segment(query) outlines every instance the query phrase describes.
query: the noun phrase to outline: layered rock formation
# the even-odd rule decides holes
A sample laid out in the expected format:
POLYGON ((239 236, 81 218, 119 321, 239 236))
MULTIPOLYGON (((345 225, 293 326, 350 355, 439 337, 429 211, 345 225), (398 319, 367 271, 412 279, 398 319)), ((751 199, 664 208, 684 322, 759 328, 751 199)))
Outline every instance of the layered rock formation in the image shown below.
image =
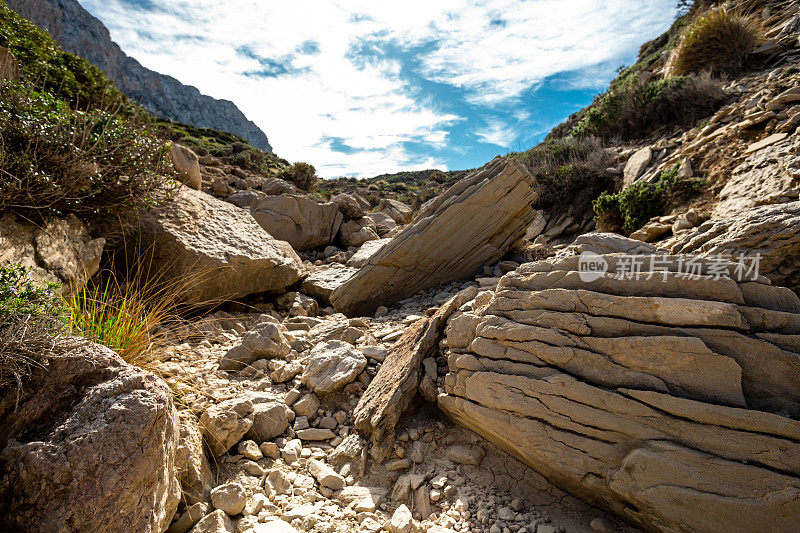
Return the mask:
POLYGON ((454 420, 480 434, 573 494, 653 531, 754 531, 791 529, 800 517, 800 427, 795 419, 800 413, 800 299, 788 289, 773 286, 763 277, 742 272, 735 263, 698 258, 687 276, 685 259, 664 253, 575 255, 592 248, 589 236, 576 249, 549 260, 527 264, 503 277, 496 291, 484 291, 454 314, 447 327, 449 370, 438 405, 454 420), (583 261, 607 266, 591 273, 583 261))
POLYGON ((245 138, 250 144, 270 153, 272 149, 264 132, 244 115, 233 102, 214 98, 202 94, 195 87, 184 85, 173 77, 158 73, 144 67, 136 60, 128 56, 111 39, 107 28, 97 19, 90 14, 75 0, 7 0, 9 7, 49 32, 64 50, 79 55, 100 68, 116 85, 119 89, 157 116, 192 125, 230 132, 245 138))
POLYGON ((721 255, 758 257, 758 271, 776 284, 790 287, 796 290, 800 289, 800 208, 800 201, 780 204, 767 205, 742 211, 735 215, 713 219, 688 232, 684 233, 665 243, 673 253, 694 254, 710 257, 721 255))
POLYGON ((247 211, 187 187, 181 187, 167 204, 144 217, 140 226, 140 241, 144 251, 152 257, 150 273, 171 280, 184 278, 191 281, 183 297, 190 301, 201 302, 217 299, 234 298, 267 291, 281 291, 301 278, 304 272, 301 260, 288 243, 274 239, 259 226, 247 211))
POLYGON ((432 201, 418 214, 414 221, 372 256, 359 272, 332 293, 330 299, 335 309, 349 315, 372 314, 378 306, 393 303, 422 290, 469 276, 485 265, 498 260, 523 234, 535 216, 531 205, 537 198, 533 176, 521 165, 513 159, 497 158, 432 201))
POLYGON ((171 391, 164 382, 138 368, 126 364, 111 349, 85 343, 52 360, 47 368, 38 369, 23 390, 21 399, 10 393, 0 401, 0 466, 0 529, 7 531, 127 531, 160 532, 166 529, 176 510, 180 494, 174 461, 178 437, 178 417, 173 404, 171 391))

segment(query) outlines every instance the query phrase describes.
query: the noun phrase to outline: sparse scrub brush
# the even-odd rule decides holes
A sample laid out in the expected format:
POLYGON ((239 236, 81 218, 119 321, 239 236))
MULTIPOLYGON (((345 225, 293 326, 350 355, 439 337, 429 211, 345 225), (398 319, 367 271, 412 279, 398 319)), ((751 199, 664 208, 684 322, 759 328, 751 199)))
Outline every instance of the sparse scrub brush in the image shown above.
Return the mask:
POLYGON ((284 170, 279 175, 282 179, 293 182, 299 189, 306 191, 312 191, 314 188, 318 180, 315 169, 311 164, 299 162, 284 170))
POLYGON ((697 16, 685 32, 671 59, 671 71, 673 75, 680 76, 703 72, 707 72, 718 77, 734 77, 745 68, 749 53, 761 38, 761 31, 754 18, 730 10, 722 5, 697 16))
POLYGON ((171 167, 166 143, 152 134, 148 124, 101 110, 77 111, 49 93, 41 93, 17 84, 5 84, 0 87, 0 212, 8 210, 46 215, 73 213, 91 223, 124 219, 139 208, 154 205, 170 187, 171 167))
POLYGON ((577 212, 582 212, 590 207, 591 203, 600 193, 614 188, 617 177, 606 170, 613 164, 613 156, 607 151, 599 138, 591 136, 552 139, 516 156, 528 169, 533 175, 539 187, 539 198, 536 203, 536 208, 541 209, 559 208, 564 211, 574 204, 577 212))
POLYGON ((66 327, 63 321, 64 311, 57 284, 36 284, 28 276, 28 270, 18 265, 0 266, 0 396, 14 390, 18 394, 25 378, 34 368, 46 365, 48 359, 56 355, 66 327))
POLYGON ((597 97, 580 122, 572 129, 571 136, 595 135, 604 139, 618 139, 629 140, 648 135, 655 129, 665 126, 674 125, 690 126, 699 119, 712 113, 724 99, 724 95, 719 84, 708 73, 672 78, 646 83, 634 80, 614 85, 605 93, 597 97))

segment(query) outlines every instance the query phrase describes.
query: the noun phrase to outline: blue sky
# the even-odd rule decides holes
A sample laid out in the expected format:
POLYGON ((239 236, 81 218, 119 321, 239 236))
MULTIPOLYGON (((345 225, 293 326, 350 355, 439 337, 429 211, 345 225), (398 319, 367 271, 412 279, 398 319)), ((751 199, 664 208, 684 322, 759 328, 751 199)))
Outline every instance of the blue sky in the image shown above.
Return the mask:
POLYGON ((590 103, 615 75, 617 66, 631 64, 641 44, 667 30, 675 15, 674 0, 409 0, 401 2, 380 0, 304 0, 288 2, 249 0, 78 0, 110 29, 112 38, 128 53, 147 67, 171 75, 211 96, 232 100, 266 132, 276 153, 290 160, 314 163, 322 177, 352 176, 370 177, 381 173, 430 168, 461 169, 479 166, 498 154, 530 147, 570 114, 590 103))

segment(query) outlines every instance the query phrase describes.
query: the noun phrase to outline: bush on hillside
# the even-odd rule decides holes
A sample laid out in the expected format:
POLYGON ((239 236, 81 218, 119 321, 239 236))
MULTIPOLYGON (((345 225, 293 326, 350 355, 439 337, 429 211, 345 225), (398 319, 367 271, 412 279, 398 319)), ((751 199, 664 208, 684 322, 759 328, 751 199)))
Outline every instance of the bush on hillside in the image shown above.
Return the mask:
POLYGON ((0 46, 9 49, 18 64, 22 81, 42 91, 49 92, 66 101, 74 108, 83 109, 94 109, 98 108, 111 109, 116 113, 134 115, 142 112, 140 108, 121 93, 106 77, 101 70, 82 58, 70 53, 62 51, 50 35, 19 15, 8 7, 4 1, 0 0, 0 46))
POLYGON ((571 204, 580 212, 589 208, 592 201, 602 192, 613 189, 616 183, 616 175, 610 173, 606 170, 613 165, 613 156, 605 149, 602 141, 596 137, 587 136, 582 138, 574 137, 548 140, 525 152, 514 155, 531 171, 539 186, 539 198, 536 204, 536 208, 548 210, 558 207, 565 211, 571 204))
POLYGON ((678 173, 679 166, 675 165, 672 169, 664 171, 655 183, 641 180, 614 194, 604 193, 592 203, 597 223, 610 230, 621 230, 628 235, 640 228, 652 218, 664 214, 665 208, 671 204, 687 200, 699 193, 707 182, 700 178, 679 178, 678 173))
POLYGON ((282 179, 293 182, 299 189, 306 191, 312 191, 317 183, 318 179, 316 175, 316 169, 310 164, 302 162, 298 162, 288 168, 283 170, 279 175, 282 179))
POLYGON ((750 52, 760 39, 760 29, 752 17, 742 15, 721 6, 709 10, 695 18, 684 33, 672 59, 671 72, 678 76, 707 72, 715 76, 736 76, 744 69, 750 52))
POLYGON ((672 78, 645 83, 632 79, 625 83, 614 84, 608 91, 598 96, 579 122, 572 130, 571 135, 576 136, 594 135, 606 139, 633 139, 650 134, 655 129, 663 126, 674 125, 690 126, 702 117, 712 113, 725 98, 719 84, 706 74, 672 78))
POLYGON ((139 208, 153 204, 168 187, 171 170, 166 143, 154 136, 146 124, 101 110, 77 111, 50 93, 34 91, 16 84, 0 86, 0 212, 7 210, 45 214, 73 213, 90 222, 114 221, 125 218, 139 208))

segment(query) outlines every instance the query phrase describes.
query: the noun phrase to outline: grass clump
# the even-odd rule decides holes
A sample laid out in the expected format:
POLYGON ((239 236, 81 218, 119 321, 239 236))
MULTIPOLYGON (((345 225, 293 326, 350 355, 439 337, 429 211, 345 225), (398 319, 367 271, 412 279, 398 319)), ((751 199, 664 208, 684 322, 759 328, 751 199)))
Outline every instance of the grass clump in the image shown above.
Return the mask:
POLYGON ((124 218, 138 208, 153 204, 169 186, 171 170, 166 143, 154 135, 146 123, 99 109, 84 111, 73 109, 64 101, 50 93, 36 91, 17 84, 7 84, 0 88, 0 211, 37 212, 41 214, 58 214, 73 213, 89 221, 124 218))
POLYGON ((513 154, 531 172, 539 186, 539 197, 535 208, 549 210, 556 208, 565 210, 572 204, 579 213, 590 207, 592 202, 601 192, 613 189, 616 183, 616 175, 610 173, 606 170, 613 165, 614 158, 605 148, 602 140, 596 137, 572 137, 548 140, 525 152, 513 154))
POLYGON ((747 62, 749 53, 761 39, 759 26, 752 17, 740 14, 723 6, 718 6, 696 16, 684 33, 673 54, 671 71, 678 76, 707 72, 717 77, 732 77, 742 72, 747 62))
POLYGON ((46 365, 48 359, 57 353, 59 340, 66 331, 63 319, 65 312, 57 284, 38 284, 29 279, 28 270, 19 265, 0 266, 0 393, 5 393, 15 389, 18 397, 23 381, 34 368, 46 365))
POLYGON ((319 180, 316 174, 316 170, 313 165, 302 162, 294 163, 291 167, 282 170, 278 177, 294 183, 300 189, 306 191, 313 191, 319 180))
POLYGON ((678 174, 679 164, 661 173, 656 183, 641 180, 616 193, 603 193, 593 203, 593 208, 598 225, 612 231, 621 231, 629 235, 646 224, 653 217, 663 215, 667 206, 687 200, 698 194, 707 183, 703 178, 681 178, 678 174))
POLYGON ((593 135, 606 139, 619 139, 628 140, 638 138, 652 132, 654 128, 670 125, 689 126, 700 118, 709 114, 717 108, 724 98, 720 85, 708 75, 704 74, 669 78, 645 83, 632 78, 623 83, 612 84, 608 91, 598 96, 582 118, 571 131, 570 135, 575 136, 593 135))

